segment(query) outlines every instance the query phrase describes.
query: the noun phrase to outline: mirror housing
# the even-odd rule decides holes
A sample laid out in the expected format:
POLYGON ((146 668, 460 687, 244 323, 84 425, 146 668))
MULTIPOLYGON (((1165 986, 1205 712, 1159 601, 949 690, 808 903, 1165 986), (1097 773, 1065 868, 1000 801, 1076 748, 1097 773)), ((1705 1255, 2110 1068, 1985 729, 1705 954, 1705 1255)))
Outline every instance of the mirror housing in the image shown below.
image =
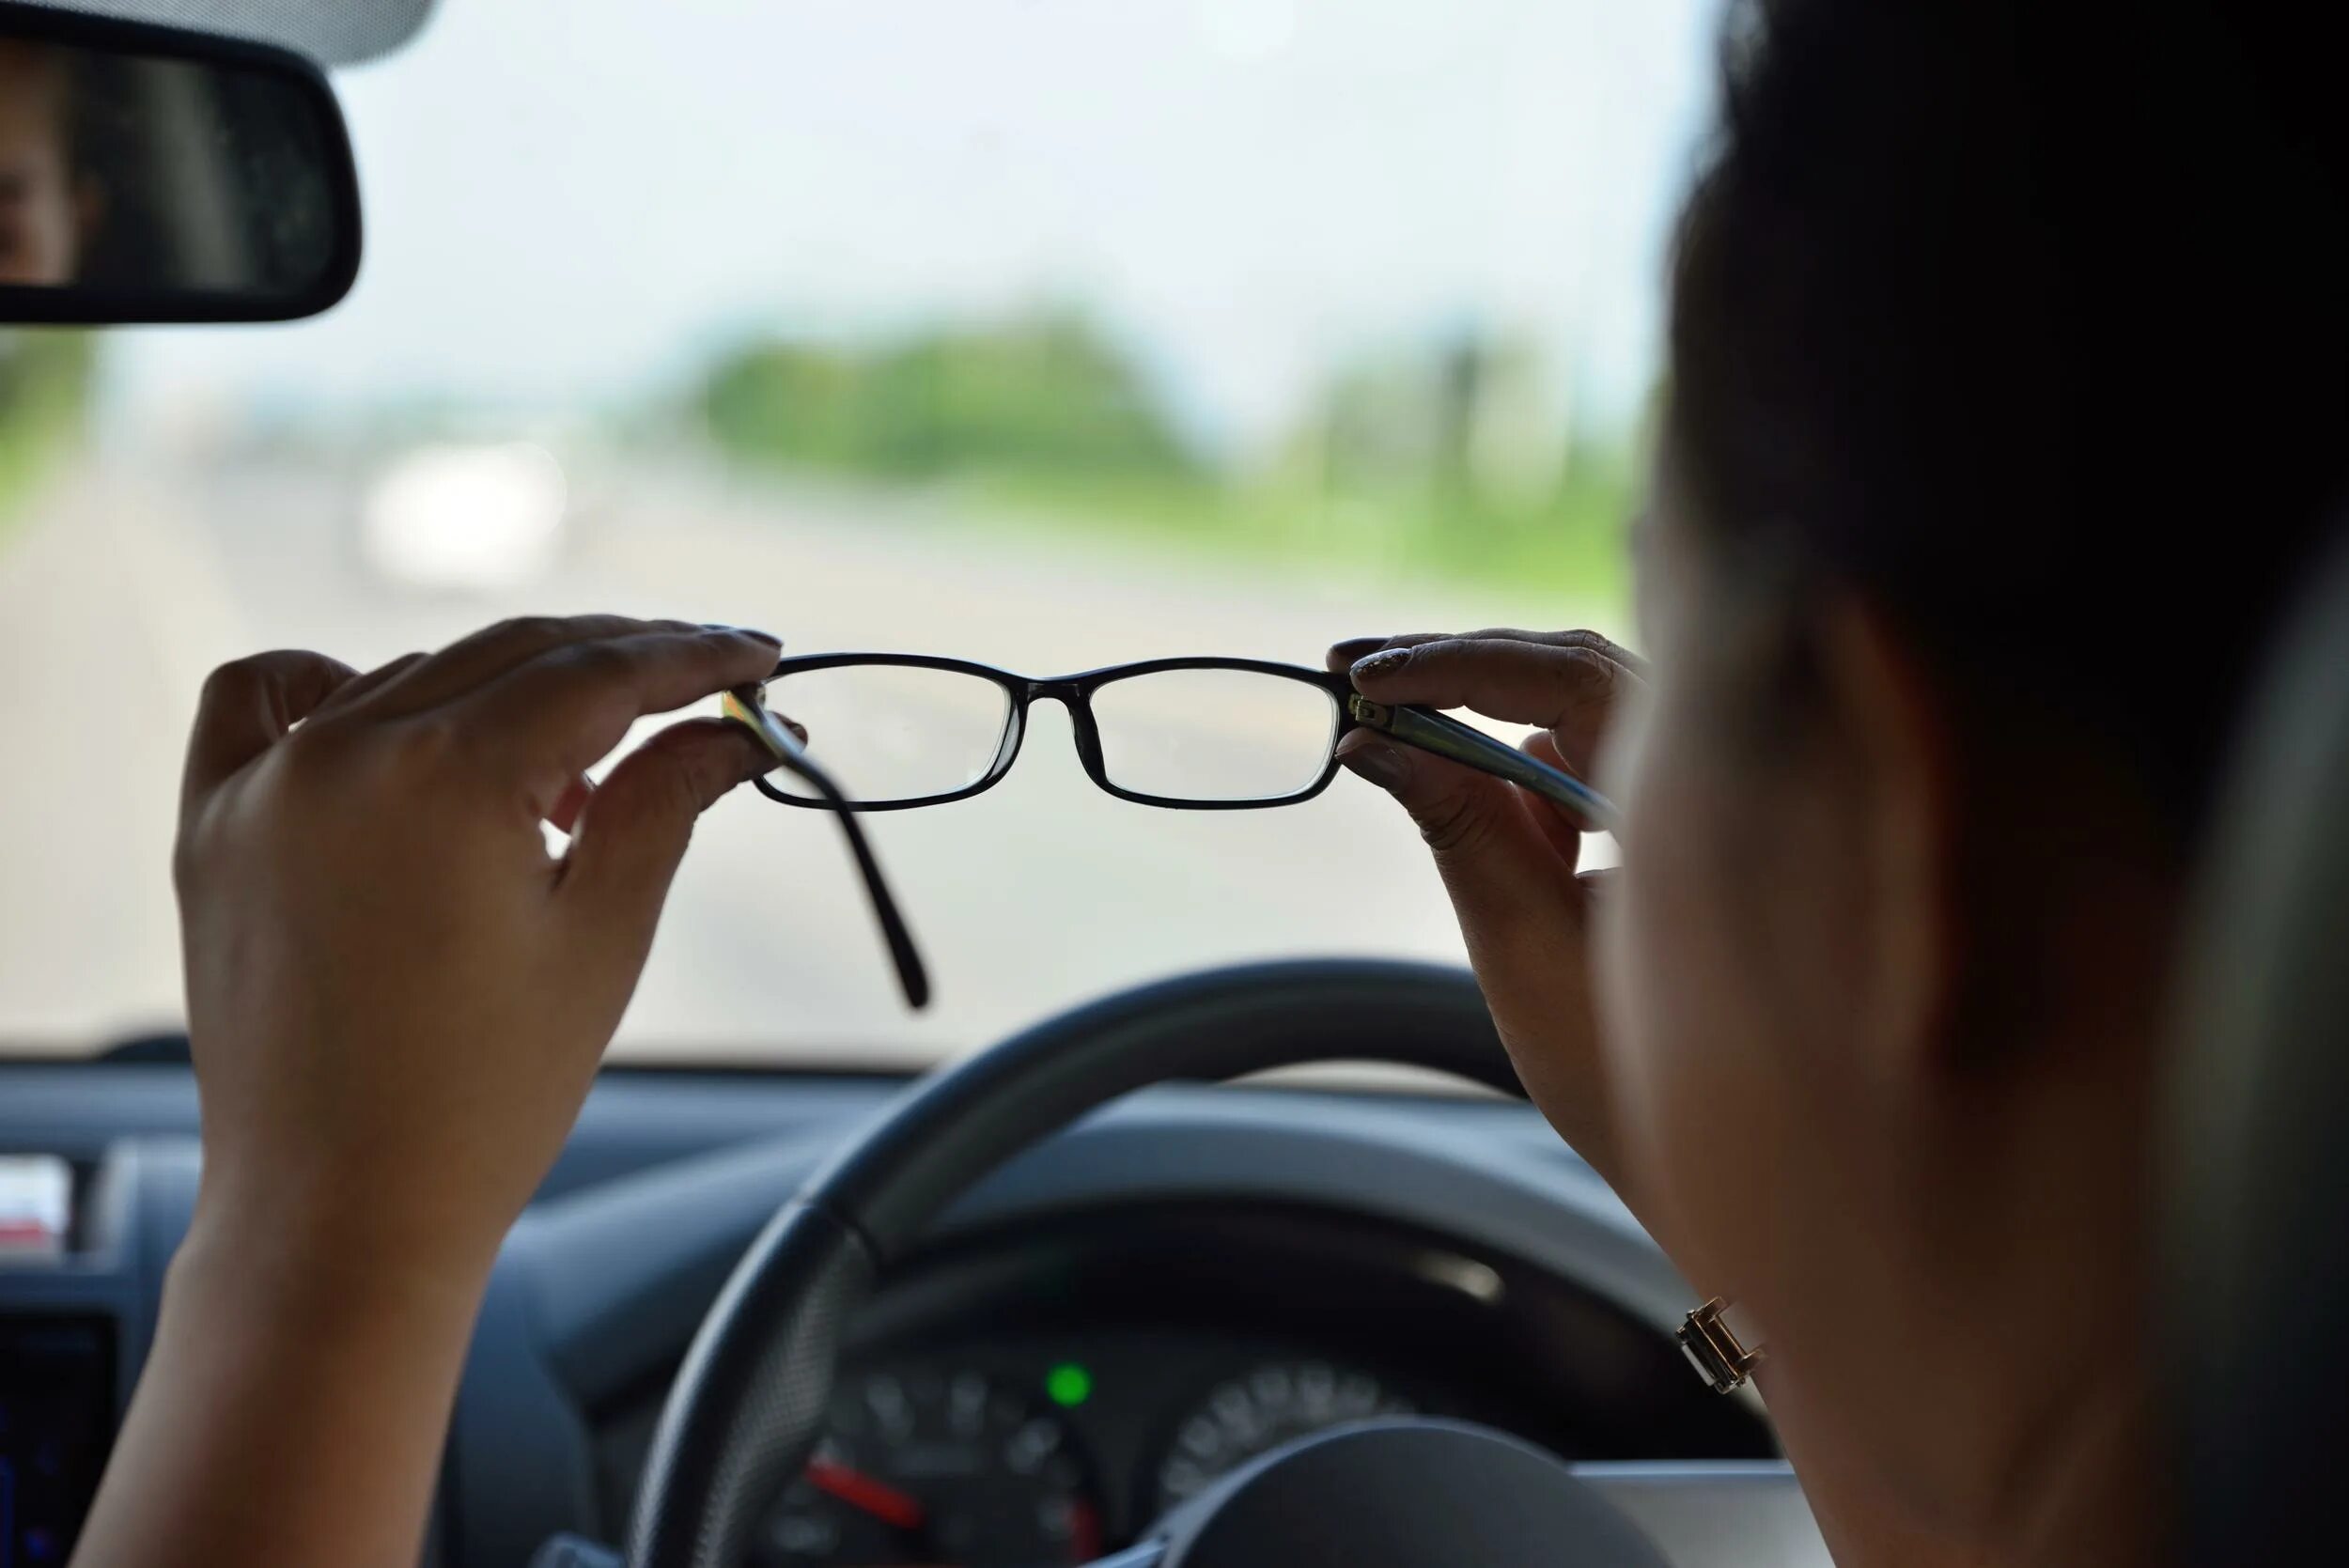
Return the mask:
POLYGON ((356 178, 347 130, 331 87, 316 66, 290 52, 255 42, 0 0, 0 324, 112 324, 288 320, 318 314, 342 299, 357 274, 361 230, 356 178))

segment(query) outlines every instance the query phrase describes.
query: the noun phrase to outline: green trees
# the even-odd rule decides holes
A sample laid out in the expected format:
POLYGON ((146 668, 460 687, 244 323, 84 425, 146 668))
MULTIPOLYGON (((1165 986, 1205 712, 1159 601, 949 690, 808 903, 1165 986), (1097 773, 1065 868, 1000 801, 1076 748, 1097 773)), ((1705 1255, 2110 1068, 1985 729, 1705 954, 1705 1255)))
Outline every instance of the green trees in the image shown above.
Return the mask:
POLYGON ((1536 344, 1472 334, 1392 347, 1334 366, 1268 447, 1216 462, 1189 447, 1143 369, 1110 334, 1074 313, 1048 312, 976 325, 945 326, 861 346, 770 339, 723 354, 697 388, 699 419, 723 454, 747 466, 835 474, 887 484, 951 484, 970 518, 1059 523, 1096 535, 1153 536, 1225 556, 1278 556, 1390 578, 1425 572, 1527 585, 1548 584, 1612 603, 1622 593, 1622 531, 1636 484, 1629 441, 1578 425, 1567 380, 1536 344))
POLYGON ((1198 467, 1133 366, 1105 336, 1075 316, 1049 315, 994 325, 940 330, 862 349, 777 342, 739 350, 717 365, 703 390, 703 415, 722 450, 748 460, 807 466, 900 479, 1044 474, 1178 482, 1197 476, 1198 467))

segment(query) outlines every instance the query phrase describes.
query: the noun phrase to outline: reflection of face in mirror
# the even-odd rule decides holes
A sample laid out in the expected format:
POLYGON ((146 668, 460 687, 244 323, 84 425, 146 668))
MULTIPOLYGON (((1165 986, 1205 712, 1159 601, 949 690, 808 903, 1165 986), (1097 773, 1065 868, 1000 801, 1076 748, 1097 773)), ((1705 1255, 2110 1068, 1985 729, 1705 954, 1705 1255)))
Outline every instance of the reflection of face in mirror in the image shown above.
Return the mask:
POLYGON ((70 52, 29 43, 0 41, 0 284, 54 286, 72 282, 95 220, 100 198, 96 183, 78 166, 74 134, 75 72, 70 52))
POLYGON ((334 109, 321 91, 259 65, 0 36, 0 288, 28 287, 124 302, 132 310, 177 308, 171 302, 204 296, 257 298, 298 291, 319 281, 336 256, 338 229, 334 109))

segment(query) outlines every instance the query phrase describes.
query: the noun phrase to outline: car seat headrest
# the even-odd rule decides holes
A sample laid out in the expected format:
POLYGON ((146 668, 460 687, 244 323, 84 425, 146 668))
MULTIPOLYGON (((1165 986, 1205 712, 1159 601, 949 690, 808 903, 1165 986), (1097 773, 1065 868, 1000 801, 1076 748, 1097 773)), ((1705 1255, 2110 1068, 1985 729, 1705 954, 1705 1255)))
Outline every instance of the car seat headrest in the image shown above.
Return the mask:
POLYGON ((2282 636, 2247 718, 2232 776, 2223 793, 2189 928, 2174 1073, 2167 1301, 2179 1376, 2178 1435, 2191 1563, 2300 1561, 2300 1545, 2337 1538, 2341 1475, 2349 1459, 2349 528, 2282 636))

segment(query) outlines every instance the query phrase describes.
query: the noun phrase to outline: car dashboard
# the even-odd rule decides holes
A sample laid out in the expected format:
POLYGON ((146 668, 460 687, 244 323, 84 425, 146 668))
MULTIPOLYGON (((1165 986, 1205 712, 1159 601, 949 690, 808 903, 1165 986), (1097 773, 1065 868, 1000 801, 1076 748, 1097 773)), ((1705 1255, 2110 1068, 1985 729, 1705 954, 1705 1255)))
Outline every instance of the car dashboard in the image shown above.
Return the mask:
MULTIPOLYGON (((1513 1432, 1568 1458, 1636 1514, 1676 1563, 1824 1564, 1825 1550, 1754 1403, 1707 1391, 1682 1362, 1669 1330, 1691 1296, 1610 1193, 1521 1101, 1293 1088, 1168 1086, 1128 1097, 1025 1153, 964 1197, 854 1325, 817 1459, 768 1509, 750 1560, 764 1568, 951 1561, 975 1567, 1081 1561, 1117 1547, 1219 1474, 1297 1436, 1362 1417, 1407 1413, 1456 1417, 1513 1432)), ((903 1087, 893 1079, 619 1070, 600 1079, 564 1157, 500 1253, 459 1391, 426 1560, 457 1568, 522 1563, 557 1531, 618 1542, 668 1386, 700 1320, 747 1242, 823 1158, 903 1087)), ((99 1063, 0 1065, 0 1154, 54 1157, 72 1171, 74 1223, 54 1255, 0 1260, 0 1460, 16 1479, 7 1563, 59 1560, 151 1334, 163 1271, 189 1219, 197 1172, 194 1084, 184 1065, 99 1063)))
MULTIPOLYGON (((1365 1221, 1332 1210, 1226 1203, 1152 1205, 977 1235, 928 1256, 884 1291, 833 1395, 830 1437, 817 1466, 770 1510, 762 1544, 773 1564, 891 1561, 914 1549, 954 1561, 1081 1562, 1133 1539, 1151 1520, 1255 1454, 1334 1423, 1395 1413, 1471 1419, 1532 1437, 1563 1454, 1649 1459, 1768 1455, 1767 1438, 1748 1412, 1706 1396, 1654 1335, 1571 1286, 1426 1231, 1365 1221), (879 1477, 915 1484, 916 1507, 868 1485, 879 1477)), ((608 1520, 624 1518, 668 1381, 666 1368, 594 1414, 599 1502, 608 1520)))

